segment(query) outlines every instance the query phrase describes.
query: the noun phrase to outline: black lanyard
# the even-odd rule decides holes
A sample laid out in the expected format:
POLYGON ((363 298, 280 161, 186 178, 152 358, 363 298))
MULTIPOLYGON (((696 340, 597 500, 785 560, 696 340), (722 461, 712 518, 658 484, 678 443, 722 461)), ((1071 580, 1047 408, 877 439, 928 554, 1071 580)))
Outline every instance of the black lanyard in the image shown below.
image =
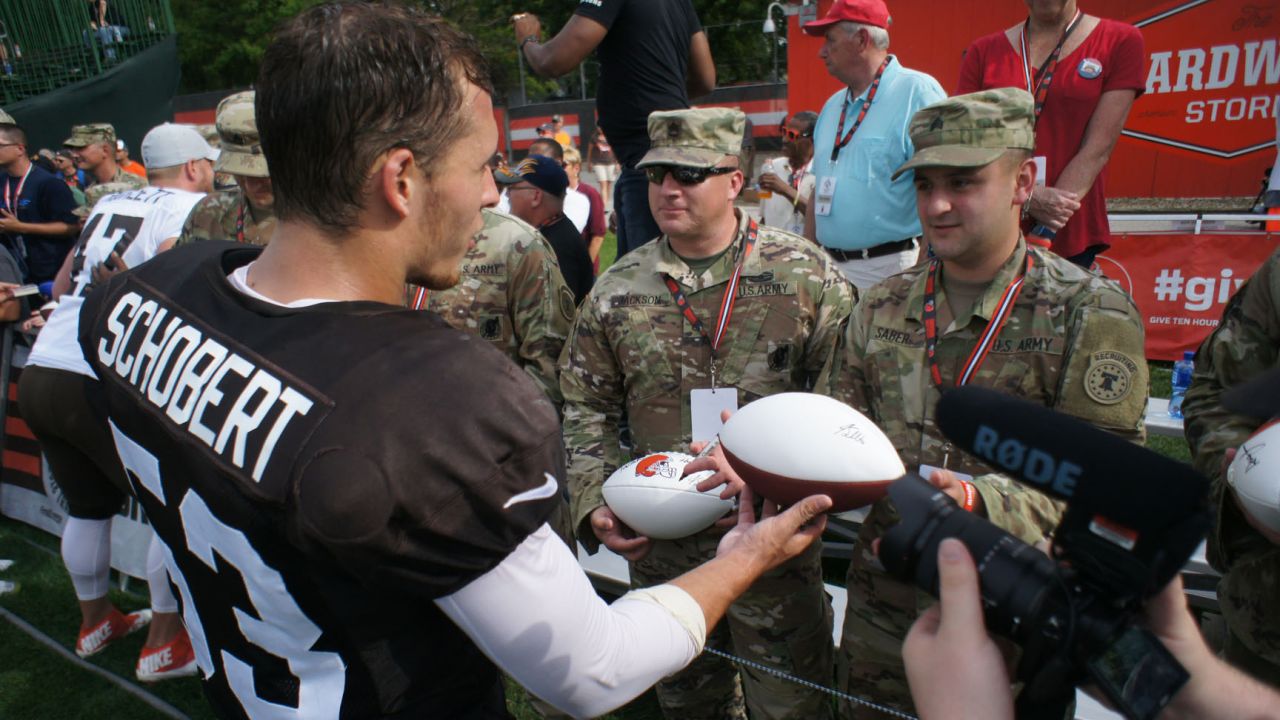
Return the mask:
MULTIPOLYGON (((975 345, 955 383, 955 387, 961 387, 971 380, 984 361, 1012 312, 1013 307, 1019 295, 1027 275, 1033 265, 1032 254, 1027 250, 1023 273, 1009 284, 1004 291, 995 312, 975 345)), ((949 389, 944 384, 936 360, 936 349, 938 338, 936 311, 936 280, 940 264, 936 258, 931 261, 926 282, 923 313, 926 335, 926 355, 933 383, 942 391, 949 389)))
POLYGON ((890 61, 891 57, 886 57, 877 71, 869 88, 867 96, 853 125, 847 134, 843 134, 848 106, 852 100, 847 89, 846 92, 846 99, 842 106, 841 114, 835 136, 830 163, 835 164, 838 158, 839 151, 848 144, 866 117, 876 95, 883 75, 890 61))
POLYGON ((716 388, 716 379, 715 356, 729 324, 735 302, 742 269, 756 242, 758 233, 758 225, 754 219, 748 219, 748 226, 739 260, 725 289, 716 326, 714 337, 708 335, 704 325, 693 310, 685 294, 677 281, 668 274, 664 274, 664 281, 673 297, 678 308, 686 319, 702 337, 710 343, 711 351, 711 366, 710 370, 712 389, 716 388))
POLYGON ((1030 17, 1025 21, 1021 35, 1021 44, 1023 68, 1028 92, 1034 96, 1034 117, 1037 124, 1063 48, 1067 40, 1082 19, 1083 15, 1078 9, 1076 15, 1064 31, 1056 46, 1036 73, 1034 87, 1030 67, 1029 49, 1026 39, 1030 25, 1030 17))

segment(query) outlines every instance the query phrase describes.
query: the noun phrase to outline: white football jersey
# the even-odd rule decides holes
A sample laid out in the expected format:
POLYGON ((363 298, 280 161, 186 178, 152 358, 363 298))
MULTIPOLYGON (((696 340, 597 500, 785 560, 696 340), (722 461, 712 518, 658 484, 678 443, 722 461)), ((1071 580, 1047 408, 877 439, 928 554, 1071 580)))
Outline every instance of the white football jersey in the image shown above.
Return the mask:
POLYGON ((93 287, 92 270, 114 252, 120 256, 126 267, 134 268, 155 256, 161 243, 179 235, 189 212, 205 194, 169 188, 149 187, 105 196, 96 203, 72 252, 71 289, 60 298, 57 307, 40 333, 28 359, 28 364, 76 372, 91 377, 96 377, 82 355, 78 340, 80 310, 85 296, 93 287))

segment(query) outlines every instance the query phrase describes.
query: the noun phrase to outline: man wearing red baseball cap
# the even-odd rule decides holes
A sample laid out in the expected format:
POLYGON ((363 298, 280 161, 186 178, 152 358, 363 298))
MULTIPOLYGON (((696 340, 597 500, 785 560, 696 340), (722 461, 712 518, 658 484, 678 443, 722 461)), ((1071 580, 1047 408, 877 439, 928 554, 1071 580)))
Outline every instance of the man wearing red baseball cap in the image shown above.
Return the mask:
POLYGON ((920 108, 946 98, 942 88, 932 76, 905 68, 888 50, 891 19, 884 0, 836 0, 824 18, 804 25, 805 33, 826 38, 819 54, 829 73, 847 87, 832 95, 825 104, 814 129, 814 154, 812 170, 816 183, 814 195, 806 211, 805 235, 827 248, 853 284, 862 290, 916 263, 920 231, 911 172, 891 181, 890 175, 915 152, 907 132, 911 116, 920 108))

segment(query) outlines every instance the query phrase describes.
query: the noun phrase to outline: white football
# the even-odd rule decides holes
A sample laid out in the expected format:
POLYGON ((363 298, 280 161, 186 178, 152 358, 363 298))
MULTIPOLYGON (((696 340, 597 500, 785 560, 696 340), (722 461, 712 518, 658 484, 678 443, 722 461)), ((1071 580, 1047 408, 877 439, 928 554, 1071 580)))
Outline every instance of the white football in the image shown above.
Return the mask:
POLYGON ((1227 472, 1227 483, 1233 488, 1241 503, 1252 516, 1271 530, 1280 532, 1280 422, 1273 421, 1261 428, 1239 448, 1227 472))
POLYGON ((675 539, 689 536, 704 530, 734 507, 733 501, 719 498, 723 486, 703 493, 696 490, 696 484, 714 475, 713 471, 701 471, 682 478, 684 467, 695 458, 687 454, 675 452, 651 454, 632 461, 616 470, 605 482, 602 489, 605 502, 615 515, 639 534, 656 539, 675 539))
POLYGON ((720 434, 721 445, 729 463, 755 493, 783 505, 791 504, 813 494, 826 494, 834 500, 833 512, 841 512, 871 504, 884 496, 890 483, 904 475, 905 469, 893 445, 880 429, 860 412, 830 397, 809 393, 783 393, 759 399, 743 407, 726 422, 720 434))

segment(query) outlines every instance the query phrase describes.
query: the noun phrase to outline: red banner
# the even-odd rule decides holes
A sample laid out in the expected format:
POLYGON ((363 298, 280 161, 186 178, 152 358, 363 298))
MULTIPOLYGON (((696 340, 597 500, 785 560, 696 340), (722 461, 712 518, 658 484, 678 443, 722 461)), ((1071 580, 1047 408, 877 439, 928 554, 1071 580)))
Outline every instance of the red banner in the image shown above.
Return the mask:
POLYGON ((1145 321, 1147 358, 1159 360, 1178 360, 1184 350, 1195 350, 1219 322, 1226 303, 1234 293, 1280 245, 1280 235, 1243 234, 1234 235, 1114 235, 1111 248, 1096 259, 1102 273, 1115 280, 1133 296, 1145 321))

